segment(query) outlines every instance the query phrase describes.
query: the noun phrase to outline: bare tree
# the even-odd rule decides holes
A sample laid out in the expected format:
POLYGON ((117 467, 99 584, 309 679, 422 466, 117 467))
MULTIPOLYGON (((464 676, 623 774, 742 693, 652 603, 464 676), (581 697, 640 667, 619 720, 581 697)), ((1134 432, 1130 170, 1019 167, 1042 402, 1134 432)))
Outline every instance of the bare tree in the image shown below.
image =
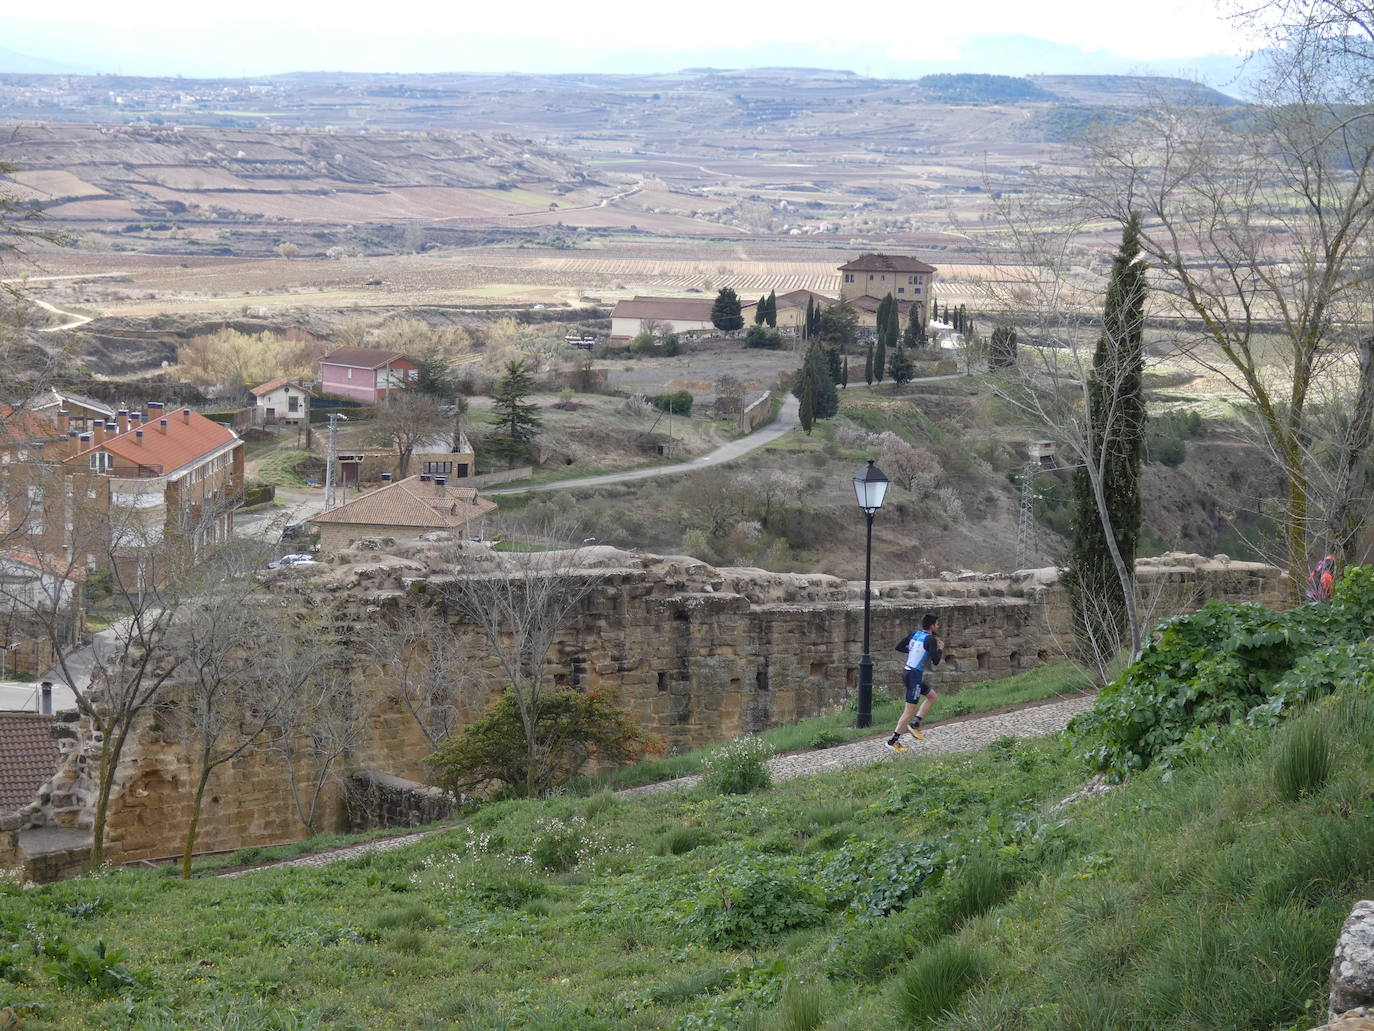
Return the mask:
MULTIPOLYGON (((582 548, 504 554, 488 552, 475 560, 472 550, 462 551, 462 573, 442 585, 443 598, 450 609, 481 633, 505 674, 518 707, 526 746, 526 792, 533 792, 549 762, 557 762, 559 757, 547 755, 548 744, 537 736, 540 706, 547 683, 546 661, 556 640, 567 628, 585 599, 601 585, 605 573, 588 566, 582 548)), ((545 540, 566 539, 557 528, 542 528, 537 536, 545 540)))
POLYGON ((398 477, 407 477, 410 460, 416 448, 436 437, 442 436, 449 427, 448 418, 437 401, 430 396, 410 391, 388 395, 378 406, 376 417, 372 425, 372 436, 378 441, 396 450, 398 463, 398 477))
POLYGON ((451 735, 462 722, 482 708, 482 704, 491 694, 490 685, 480 685, 449 624, 432 607, 403 603, 395 611, 386 613, 368 635, 366 648, 370 658, 380 667, 387 682, 400 698, 431 746, 436 747, 451 735))
POLYGON ((1249 110, 1243 123, 1218 107, 1158 105, 1130 124, 1115 127, 1098 140, 1088 172, 1070 188, 1096 212, 1124 220, 1126 212, 1139 209, 1145 219, 1140 242, 1158 271, 1156 286, 1172 301, 1172 312, 1198 328, 1179 343, 1198 363, 1225 379, 1250 406, 1284 483, 1284 537, 1290 596, 1296 597, 1306 573, 1315 524, 1306 445, 1315 429, 1311 407, 1314 385, 1338 373, 1342 358, 1355 352, 1370 323, 1369 300, 1374 268, 1366 255, 1374 220, 1374 115, 1368 106, 1369 52, 1374 24, 1365 5, 1312 0, 1263 6, 1259 15, 1281 14, 1261 104, 1249 110))

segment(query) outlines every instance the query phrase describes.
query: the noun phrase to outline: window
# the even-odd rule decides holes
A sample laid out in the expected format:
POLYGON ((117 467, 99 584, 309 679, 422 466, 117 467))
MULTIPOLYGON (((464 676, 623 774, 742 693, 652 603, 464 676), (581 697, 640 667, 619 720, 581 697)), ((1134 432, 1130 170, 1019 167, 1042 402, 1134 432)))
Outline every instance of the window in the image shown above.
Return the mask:
POLYGON ((452 461, 428 461, 423 463, 423 471, 425 474, 438 475, 448 475, 452 473, 453 467, 452 461))
POLYGON ((108 452, 99 451, 91 454, 89 458, 89 466, 91 470, 98 471, 108 471, 111 467, 111 461, 112 457, 108 452))
POLYGON ((898 286, 897 291, 898 294, 903 294, 906 292, 905 287, 898 286))
POLYGON ((846 283, 852 283, 855 281, 853 273, 845 273, 843 280, 846 283))
POLYGON ((288 411, 294 413, 300 411, 300 397, 293 395, 288 395, 288 411))

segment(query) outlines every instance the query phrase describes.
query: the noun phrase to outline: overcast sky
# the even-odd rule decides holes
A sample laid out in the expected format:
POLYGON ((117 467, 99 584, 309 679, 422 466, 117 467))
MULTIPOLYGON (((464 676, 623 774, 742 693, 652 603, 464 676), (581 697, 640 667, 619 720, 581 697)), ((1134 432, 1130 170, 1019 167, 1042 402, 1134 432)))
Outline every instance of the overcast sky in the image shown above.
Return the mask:
MULTIPOLYGON (((405 73, 451 71, 663 71, 706 63, 721 67, 808 63, 882 75, 900 74, 903 67, 970 57, 980 35, 1029 36, 1085 51, 1108 51, 1128 63, 1178 62, 1179 70, 1201 55, 1243 52, 1245 45, 1218 16, 1212 3, 1165 0, 1145 8, 1102 0, 981 0, 977 3, 942 3, 937 0, 879 0, 854 6, 852 19, 843 4, 804 2, 792 5, 696 0, 683 4, 647 3, 642 0, 466 2, 323 0, 238 0, 228 5, 166 0, 67 0, 60 4, 5 4, 0 16, 0 46, 41 59, 130 74, 259 75, 298 70, 384 71, 405 73)), ((1075 68, 980 68, 987 72, 1071 71, 1075 68)))

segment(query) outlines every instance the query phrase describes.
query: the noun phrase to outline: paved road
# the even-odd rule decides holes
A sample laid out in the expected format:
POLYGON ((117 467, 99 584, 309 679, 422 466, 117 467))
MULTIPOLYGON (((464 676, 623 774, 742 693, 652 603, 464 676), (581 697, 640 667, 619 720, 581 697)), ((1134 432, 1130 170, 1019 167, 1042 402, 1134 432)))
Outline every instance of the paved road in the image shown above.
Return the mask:
POLYGON ((785 397, 777 418, 761 429, 690 461, 624 472, 579 478, 538 485, 488 489, 481 491, 484 496, 604 486, 611 484, 692 472, 712 466, 726 463, 765 446, 800 426, 798 400, 789 394, 785 397))
MULTIPOLYGON (((252 512, 235 515, 235 535, 276 541, 285 525, 289 523, 300 523, 323 511, 324 493, 323 488, 284 488, 278 487, 275 498, 285 504, 271 506, 252 512)), ((345 499, 340 487, 340 504, 345 499)))

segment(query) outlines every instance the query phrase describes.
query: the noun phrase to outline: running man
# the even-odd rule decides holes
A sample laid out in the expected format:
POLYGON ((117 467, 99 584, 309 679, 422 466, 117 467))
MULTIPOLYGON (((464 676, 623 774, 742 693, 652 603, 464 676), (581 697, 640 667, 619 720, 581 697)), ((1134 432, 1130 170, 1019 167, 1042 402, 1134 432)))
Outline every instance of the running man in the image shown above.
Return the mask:
POLYGON ((922 740, 924 736, 920 728, 923 718, 939 696, 924 679, 924 670, 927 660, 933 665, 938 665, 943 656, 943 644, 938 635, 939 625, 938 616, 927 613, 922 620, 922 629, 912 633, 905 643, 907 654, 904 671, 905 707, 893 733, 886 743, 886 748, 903 754, 909 750, 901 743, 901 735, 908 730, 916 740, 922 740))

